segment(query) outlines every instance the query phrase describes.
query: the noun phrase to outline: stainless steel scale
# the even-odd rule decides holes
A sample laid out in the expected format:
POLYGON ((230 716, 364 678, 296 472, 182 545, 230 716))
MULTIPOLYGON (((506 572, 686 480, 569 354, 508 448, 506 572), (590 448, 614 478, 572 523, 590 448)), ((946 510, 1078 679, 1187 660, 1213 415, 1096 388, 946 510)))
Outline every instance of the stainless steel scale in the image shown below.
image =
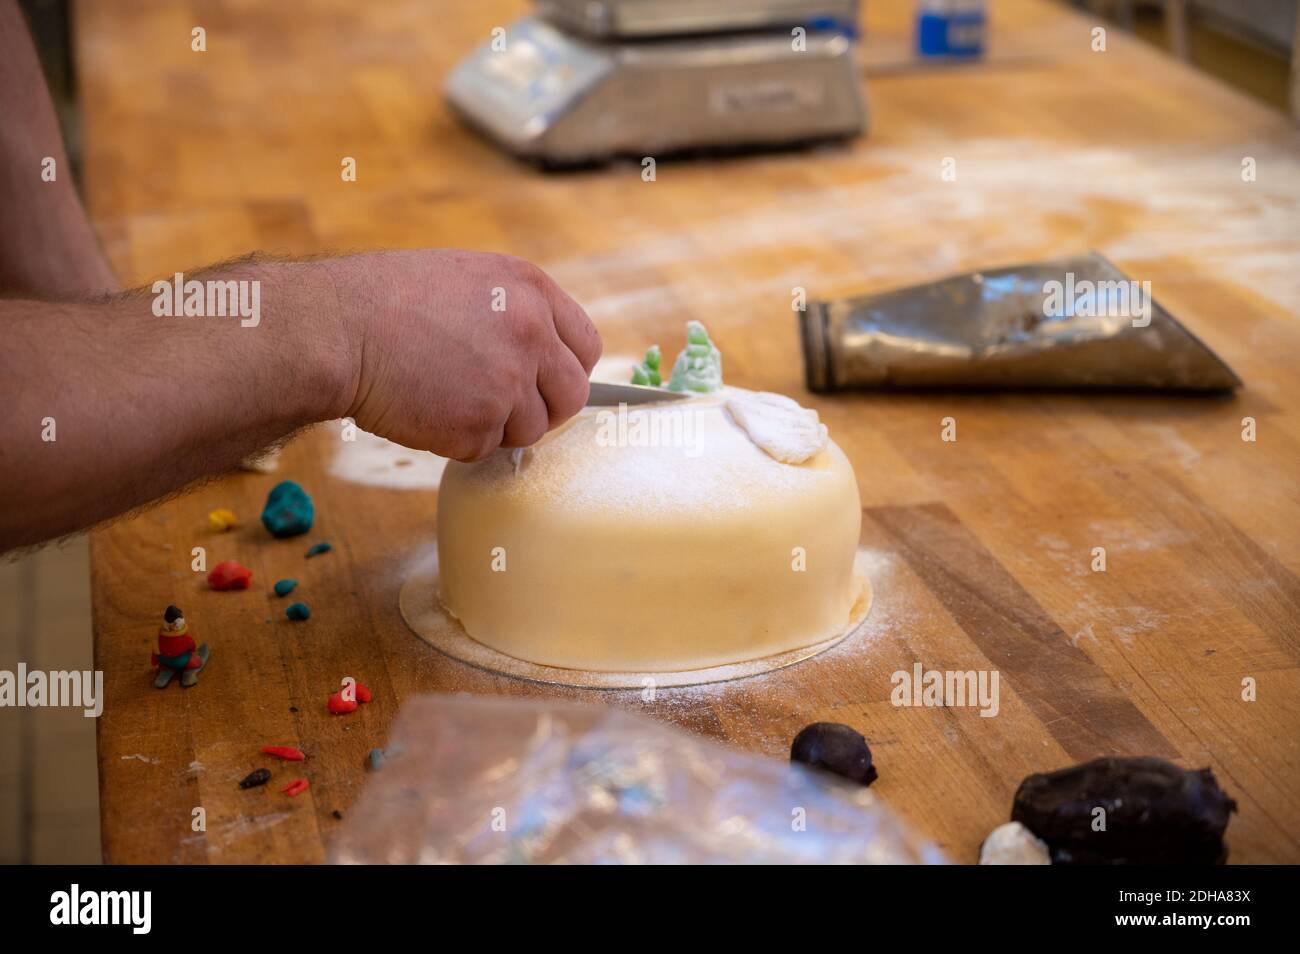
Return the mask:
POLYGON ((854 136, 865 129, 866 112, 853 53, 858 0, 536 0, 537 14, 515 21, 456 66, 445 84, 448 101, 468 122, 517 155, 557 165, 597 162, 616 156, 655 157, 685 151, 779 146, 854 136))

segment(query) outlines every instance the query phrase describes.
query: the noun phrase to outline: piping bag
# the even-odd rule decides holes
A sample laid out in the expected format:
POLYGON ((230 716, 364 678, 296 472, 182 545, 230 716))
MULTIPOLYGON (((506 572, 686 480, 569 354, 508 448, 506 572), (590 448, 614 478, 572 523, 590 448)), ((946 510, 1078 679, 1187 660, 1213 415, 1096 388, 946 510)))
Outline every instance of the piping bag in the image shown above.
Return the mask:
POLYGON ((1094 253, 961 275, 898 290, 840 300, 811 302, 800 318, 806 381, 810 390, 821 393, 855 389, 987 389, 992 390, 1089 389, 1225 392, 1243 384, 1230 367, 1152 298, 1149 283, 1133 281, 1100 254, 1094 253))

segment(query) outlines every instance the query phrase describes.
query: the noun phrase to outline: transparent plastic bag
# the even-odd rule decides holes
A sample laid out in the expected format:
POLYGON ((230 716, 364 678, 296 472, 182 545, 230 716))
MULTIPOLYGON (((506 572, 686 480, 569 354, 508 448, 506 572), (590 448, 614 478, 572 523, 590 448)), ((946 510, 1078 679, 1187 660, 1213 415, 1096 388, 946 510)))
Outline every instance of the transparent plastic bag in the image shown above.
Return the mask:
POLYGON ((330 852, 335 863, 945 863, 942 853, 903 826, 868 790, 792 765, 729 748, 647 718, 604 706, 502 698, 434 695, 410 699, 400 713, 382 767, 373 775, 330 852))

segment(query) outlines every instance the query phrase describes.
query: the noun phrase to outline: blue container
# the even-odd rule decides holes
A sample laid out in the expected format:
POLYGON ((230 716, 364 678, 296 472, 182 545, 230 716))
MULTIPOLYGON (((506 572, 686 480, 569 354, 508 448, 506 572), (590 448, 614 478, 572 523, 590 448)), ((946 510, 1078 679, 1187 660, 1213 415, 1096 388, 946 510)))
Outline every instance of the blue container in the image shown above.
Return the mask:
POLYGON ((917 51, 922 56, 949 57, 978 57, 984 53, 986 28, 985 0, 919 0, 917 19, 917 51))

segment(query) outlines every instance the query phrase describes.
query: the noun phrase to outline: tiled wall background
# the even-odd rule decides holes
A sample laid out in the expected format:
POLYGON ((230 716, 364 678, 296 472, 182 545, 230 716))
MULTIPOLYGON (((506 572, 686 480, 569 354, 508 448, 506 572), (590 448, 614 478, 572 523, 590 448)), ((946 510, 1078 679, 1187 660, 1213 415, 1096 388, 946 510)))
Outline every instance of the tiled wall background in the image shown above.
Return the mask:
MULTIPOLYGON (((100 863, 100 847, 95 722, 77 709, 35 709, 0 707, 0 863, 100 863)), ((29 670, 89 670, 93 667, 89 575, 89 544, 85 536, 53 545, 15 560, 0 558, 0 670, 16 671, 19 660, 25 661, 29 670)))

